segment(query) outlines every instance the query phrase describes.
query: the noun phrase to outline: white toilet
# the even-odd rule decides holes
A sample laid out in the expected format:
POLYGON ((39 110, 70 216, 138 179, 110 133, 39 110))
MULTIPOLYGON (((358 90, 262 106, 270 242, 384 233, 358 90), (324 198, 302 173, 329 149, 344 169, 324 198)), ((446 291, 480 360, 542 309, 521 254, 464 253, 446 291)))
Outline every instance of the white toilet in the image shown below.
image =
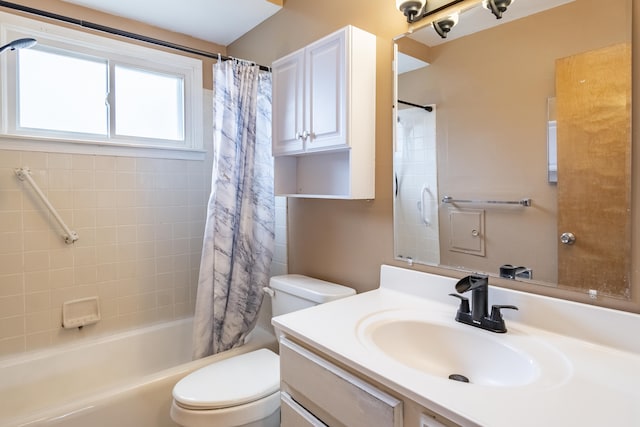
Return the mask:
MULTIPOLYGON (((280 389, 279 356, 267 349, 262 349, 213 363, 186 376, 175 385, 173 391, 173 401, 170 413, 174 422, 183 427, 280 427, 280 389)), ((293 275, 272 276, 269 288, 264 290, 271 296, 273 317, 279 315, 350 296, 355 294, 354 289, 300 275, 293 275)))

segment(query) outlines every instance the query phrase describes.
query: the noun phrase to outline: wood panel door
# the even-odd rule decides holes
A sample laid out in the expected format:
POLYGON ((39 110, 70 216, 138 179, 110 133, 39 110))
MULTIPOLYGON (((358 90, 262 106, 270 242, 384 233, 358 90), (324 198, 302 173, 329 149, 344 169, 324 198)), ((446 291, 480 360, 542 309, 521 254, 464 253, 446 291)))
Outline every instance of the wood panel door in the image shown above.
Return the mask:
POLYGON ((556 60, 556 75, 558 186, 558 284, 575 288, 598 289, 598 293, 628 298, 630 281, 631 235, 631 49, 629 44, 620 44, 556 60), (562 244, 559 237, 564 233, 576 235, 574 244, 562 244))

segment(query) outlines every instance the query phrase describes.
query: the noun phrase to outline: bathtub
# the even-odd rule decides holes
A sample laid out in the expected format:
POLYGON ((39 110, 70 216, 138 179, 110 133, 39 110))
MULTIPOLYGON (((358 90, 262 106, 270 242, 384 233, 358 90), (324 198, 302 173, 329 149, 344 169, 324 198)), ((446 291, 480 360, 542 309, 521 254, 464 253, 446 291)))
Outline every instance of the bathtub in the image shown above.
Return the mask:
POLYGON ((0 359, 0 426, 15 427, 19 426, 42 427, 56 426, 75 427, 152 427, 175 426, 169 416, 172 388, 177 381, 192 371, 215 361, 260 348, 270 348, 275 351, 277 346, 275 336, 258 326, 245 345, 229 351, 191 362, 192 318, 165 323, 75 344, 67 345, 6 359, 0 359))

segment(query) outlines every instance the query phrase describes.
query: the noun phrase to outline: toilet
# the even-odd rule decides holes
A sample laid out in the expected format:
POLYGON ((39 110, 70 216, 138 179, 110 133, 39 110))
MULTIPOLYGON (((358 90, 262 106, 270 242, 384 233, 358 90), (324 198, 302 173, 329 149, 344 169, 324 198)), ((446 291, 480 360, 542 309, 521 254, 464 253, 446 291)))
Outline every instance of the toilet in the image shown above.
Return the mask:
MULTIPOLYGON (((193 372, 179 381, 173 388, 173 399, 170 414, 173 421, 182 427, 280 427, 280 391, 279 356, 268 349, 261 349, 216 362, 193 372)), ((269 287, 264 290, 271 297, 273 317, 279 315, 354 295, 355 291, 351 288, 301 275, 292 274, 271 277, 269 287)))

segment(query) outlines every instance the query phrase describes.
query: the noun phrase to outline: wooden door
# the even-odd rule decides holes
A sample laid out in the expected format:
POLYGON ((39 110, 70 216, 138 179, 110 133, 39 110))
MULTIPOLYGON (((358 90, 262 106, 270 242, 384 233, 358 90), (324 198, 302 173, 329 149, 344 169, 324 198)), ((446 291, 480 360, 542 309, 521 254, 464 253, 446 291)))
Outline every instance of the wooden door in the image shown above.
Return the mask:
POLYGON ((558 168, 558 284, 575 288, 598 289, 600 293, 622 297, 629 297, 631 246, 631 51, 629 44, 621 44, 556 60, 556 83, 558 168), (561 233, 573 233, 576 241, 572 244, 560 243, 561 233))

